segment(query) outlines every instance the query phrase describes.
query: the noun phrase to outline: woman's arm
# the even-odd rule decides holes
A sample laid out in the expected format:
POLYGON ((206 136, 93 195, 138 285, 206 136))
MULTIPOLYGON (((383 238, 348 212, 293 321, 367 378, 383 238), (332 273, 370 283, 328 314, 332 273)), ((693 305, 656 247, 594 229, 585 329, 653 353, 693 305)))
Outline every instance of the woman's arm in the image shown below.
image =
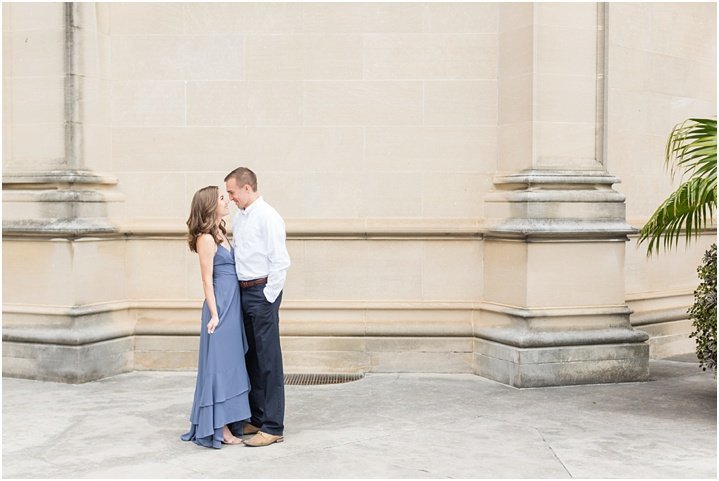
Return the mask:
POLYGON ((212 235, 208 234, 202 234, 197 241, 197 251, 199 256, 201 276, 204 293, 208 308, 211 314, 211 319, 207 326, 208 333, 212 334, 219 323, 219 320, 214 292, 213 281, 213 260, 218 247, 212 235))

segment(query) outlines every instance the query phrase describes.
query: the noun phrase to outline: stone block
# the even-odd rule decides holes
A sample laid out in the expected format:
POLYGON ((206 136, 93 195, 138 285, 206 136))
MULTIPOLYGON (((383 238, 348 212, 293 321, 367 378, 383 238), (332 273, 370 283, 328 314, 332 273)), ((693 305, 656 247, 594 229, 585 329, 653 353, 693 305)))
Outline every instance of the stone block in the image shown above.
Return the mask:
POLYGON ((169 244, 161 240, 144 240, 129 243, 127 247, 127 276, 134 281, 128 285, 128 294, 130 298, 139 299, 185 299, 187 294, 185 277, 186 247, 180 243, 169 244))
POLYGON ((98 123, 86 123, 78 137, 81 138, 80 155, 83 161, 85 167, 96 172, 113 172, 112 149, 112 129, 108 124, 98 123))
POLYGON ((281 340, 281 344, 283 352, 293 351, 302 352, 322 352, 326 351, 357 352, 363 352, 367 351, 367 339, 363 337, 325 336, 320 337, 308 336, 282 336, 281 340))
POLYGON ((244 75, 243 36, 236 35, 136 35, 111 37, 112 64, 111 79, 120 80, 241 80, 244 75))
MULTIPOLYGON (((527 249, 527 298, 528 306, 539 307, 622 305, 624 301, 624 286, 623 282, 624 248, 623 243, 566 243, 562 244, 546 243, 530 244, 527 249)), ((485 279, 485 283, 493 281, 485 279)))
POLYGON ((366 351, 375 353, 471 353, 473 349, 472 339, 469 337, 426 337, 366 337, 366 351))
POLYGON ((200 3, 196 2, 184 4, 186 15, 185 28, 188 35, 222 35, 242 33, 247 34, 277 34, 296 33, 300 31, 302 26, 302 14, 304 5, 300 3, 247 3, 243 2, 211 3, 200 3))
POLYGON ((370 365, 370 355, 365 352, 337 351, 293 351, 289 350, 283 352, 284 373, 364 373, 369 371, 370 365))
POLYGON ((647 35, 647 32, 651 32, 651 20, 652 18, 649 6, 637 3, 627 3, 625 4, 608 4, 608 8, 609 28, 608 33, 610 42, 626 47, 633 48, 639 48, 647 50, 652 49, 652 35, 647 35))
POLYGON ((75 303, 80 305, 128 299, 127 282, 117 282, 117 279, 127 279, 125 249, 127 244, 121 240, 115 240, 83 239, 74 243, 73 254, 73 268, 72 275, 76 288, 75 303))
POLYGON ((454 316, 452 310, 432 309, 427 307, 426 311, 422 309, 408 310, 403 312, 398 309, 384 311, 380 309, 370 310, 367 314, 367 319, 365 335, 369 336, 398 337, 402 338, 407 337, 425 336, 430 337, 456 337, 469 336, 471 332, 471 326, 469 320, 470 312, 464 311, 458 311, 454 316))
POLYGON ((489 159, 496 158, 496 128, 488 126, 419 126, 367 127, 366 132, 366 168, 373 171, 452 173, 477 173, 489 171, 489 159))
POLYGON ((422 83, 414 81, 397 82, 381 81, 318 81, 305 84, 303 123, 307 125, 422 125, 422 83))
POLYGON ((3 253, 3 302, 9 304, 70 306, 74 304, 75 284, 72 274, 72 244, 64 240, 44 241, 21 241, 4 239, 2 243, 3 253))
POLYGON ((611 45, 609 54, 612 58, 611 67, 614 74, 611 81, 611 87, 618 89, 632 91, 643 91, 647 89, 649 83, 650 65, 652 54, 643 50, 634 48, 628 48, 617 45, 611 45))
POLYGON ((14 77, 53 77, 62 76, 64 72, 64 28, 61 26, 55 29, 34 29, 9 33, 4 33, 3 38, 4 57, 8 56, 6 60, 8 69, 3 75, 10 74, 14 77))
POLYGON ((504 82, 505 79, 534 73, 534 66, 533 62, 534 54, 533 46, 534 38, 534 30, 530 25, 522 28, 513 29, 509 31, 500 31, 498 38, 498 72, 501 72, 500 82, 504 82))
POLYGON ((660 359, 682 354, 692 353, 696 352, 696 340, 688 337, 688 333, 677 333, 677 334, 653 336, 649 338, 649 357, 652 359, 660 359))
POLYGON ((48 123, 11 124, 7 133, 10 146, 9 157, 3 164, 6 169, 25 171, 57 170, 63 165, 65 157, 65 143, 64 122, 46 122, 48 123), (37 142, 41 138, 43 142, 37 142))
POLYGON ((596 156, 596 122, 572 122, 568 123, 560 122, 536 121, 533 126, 533 131, 535 147, 534 161, 537 168, 560 168, 571 163, 573 168, 584 169, 600 169, 596 156))
POLYGON ((186 4, 180 3, 115 3, 110 5, 110 27, 112 35, 178 35, 183 33, 186 4))
POLYGON ((356 284, 355 289, 363 296, 370 299, 415 299, 421 296, 422 283, 421 262, 423 253, 421 243, 412 241, 396 242, 379 240, 374 242, 367 252, 368 256, 365 260, 367 276, 361 286, 356 284))
MULTIPOLYGON (((113 84, 123 85, 126 82, 114 82, 106 78, 88 77, 78 78, 78 88, 81 93, 77 109, 75 114, 78 121, 86 125, 91 124, 99 127, 110 128, 112 121, 112 106, 113 84)), ((85 156, 85 161, 94 161, 93 156, 85 156)), ((110 169, 105 169, 100 172, 112 171, 110 169)), ((111 144, 108 141, 108 148, 111 144)))
POLYGON ((497 164, 500 171, 507 172, 524 170, 533 167, 533 161, 535 152, 533 140, 534 130, 534 124, 530 119, 522 122, 516 122, 500 125, 497 130, 497 164))
MULTIPOLYGON (((581 75, 577 74, 570 77, 564 75, 550 74, 535 74, 534 79, 535 84, 534 91, 534 120, 541 122, 548 122, 583 123, 592 124, 596 121, 597 95, 597 77, 593 70, 589 74, 581 75)), ((540 149, 540 155, 545 153, 540 149)))
POLYGON ((112 90, 112 124, 116 126, 160 126, 164 125, 177 126, 185 125, 186 117, 185 82, 177 81, 131 81, 113 81, 112 90))
POLYGON ((665 296, 688 295, 689 297, 682 300, 672 300, 673 308, 684 305, 688 307, 692 303, 691 294, 698 284, 696 269, 700 264, 704 253, 716 239, 714 232, 708 232, 700 237, 697 241, 685 246, 681 243, 682 248, 673 252, 671 256, 665 255, 646 257, 646 243, 637 247, 637 236, 630 236, 630 241, 626 247, 626 262, 625 266, 627 294, 632 297, 649 295, 655 293, 651 297, 658 300, 645 303, 644 310, 658 309, 662 307, 660 299, 665 296))
POLYGON ((118 172, 161 172, 178 176, 190 173, 215 171, 224 173, 220 179, 237 165, 239 158, 246 158, 247 151, 245 127, 228 127, 220 126, 204 127, 195 126, 182 128, 176 127, 117 127, 112 130, 113 160, 118 172))
POLYGON ((132 336, 77 346, 13 342, 3 341, 3 376, 58 382, 79 383, 91 381, 133 370, 133 341, 132 336))
POLYGON ((45 29, 46 30, 56 30, 63 29, 65 23, 64 4, 58 3, 31 3, 9 2, 3 5, 3 32, 10 32, 45 29))
POLYGON ((150 351, 135 351, 134 369, 139 371, 146 370, 179 371, 192 370, 197 370, 198 358, 198 351, 165 351, 154 350, 150 351))
POLYGON ((436 125, 496 125, 498 115, 497 82, 493 80, 436 80, 425 82, 425 90, 424 94, 425 106, 424 116, 425 124, 436 125))
POLYGON ((602 7, 602 4, 588 3, 552 3, 548 2, 534 5, 534 11, 535 21, 538 25, 571 28, 588 30, 597 28, 597 9, 602 7))
POLYGON ((371 251, 365 243, 352 242, 351 246, 344 242, 323 242, 322 245, 308 244, 305 248, 306 262, 304 283, 308 298, 341 299, 409 299, 418 297, 421 292, 421 244, 413 242, 405 242, 403 246, 393 242, 374 241, 371 251), (347 272, 352 272, 352 278, 347 278, 347 272))
POLYGON ((443 3, 434 2, 426 4, 429 23, 428 30, 433 33, 448 33, 452 34, 469 33, 496 34, 498 30, 499 4, 493 3, 468 2, 464 3, 443 3))
POLYGON ((702 4, 653 4, 643 5, 645 14, 651 18, 651 29, 649 34, 652 50, 659 52, 663 52, 676 58, 683 57, 691 59, 702 59, 715 61, 716 57, 716 40, 716 26, 716 5, 712 3, 702 4), (704 38, 708 41, 699 46, 695 43, 696 38, 704 38))
POLYGON ((682 319, 673 321, 650 323, 652 324, 643 324, 636 327, 638 329, 647 333, 652 337, 678 335, 682 335, 688 338, 688 336, 692 330, 692 321, 689 319, 682 319))
POLYGON ((647 380, 649 374, 648 361, 649 346, 645 343, 617 345, 560 346, 535 349, 521 349, 481 339, 475 339, 474 366, 475 374, 520 388, 583 384, 626 382, 647 380))
POLYGON ((483 288, 483 244, 472 240, 451 242, 437 241, 424 241, 424 254, 422 262, 422 299, 450 300, 476 300, 482 298, 483 288))
POLYGON ((4 109, 5 122, 16 124, 64 123, 64 80, 61 75, 54 76, 48 76, 24 78, 6 78, 4 82, 4 109))
POLYGON ((153 335, 140 335, 135 337, 135 350, 144 352, 157 351, 199 351, 199 345, 200 339, 199 335, 186 336, 180 335, 171 336, 153 335))
POLYGON ((585 4, 594 11, 594 19, 589 26, 579 26, 574 24, 570 27, 545 25, 535 26, 536 37, 535 42, 537 57, 535 67, 535 71, 540 74, 546 74, 562 76, 564 82, 570 83, 574 80, 574 76, 589 76, 596 77, 597 59, 597 29, 596 5, 585 4))
POLYGON ((479 173, 424 173, 422 177, 422 216, 432 218, 482 218, 483 199, 492 188, 493 177, 491 174, 479 173))
POLYGON ((188 87, 188 125, 222 125, 226 126, 239 125, 299 125, 301 121, 303 88, 300 82, 191 82, 188 87))
POLYGON ((685 87, 685 82, 686 72, 690 65, 690 61, 684 57, 677 57, 660 53, 654 53, 650 58, 650 66, 648 74, 649 78, 649 89, 654 92, 662 93, 675 96, 682 96, 687 94, 685 87))
MULTIPOLYGON (((639 330, 645 332, 649 335, 650 358, 655 359, 669 357, 675 355, 695 352, 696 348, 696 339, 688 337, 693 331, 692 321, 687 319, 664 321, 658 320, 652 323, 647 323, 648 317, 646 314, 642 316, 643 323, 635 328, 639 330)), ((677 309, 672 313, 687 316, 686 309, 677 309)), ((659 314, 663 311, 656 311, 659 314)))
MULTIPOLYGON (((364 132, 362 126, 326 126, 316 127, 294 126, 251 126, 246 131, 249 157, 259 162, 265 163, 274 170, 291 173, 304 173, 311 165, 311 170, 319 172, 334 172, 351 173, 364 171, 364 132)), ((301 202, 301 199, 295 199, 292 203, 301 202)))
POLYGON ((497 79, 496 52, 497 44, 495 35, 474 35, 470 34, 456 35, 433 34, 417 35, 368 35, 364 42, 364 78, 373 80, 404 79, 497 79))
POLYGON ((302 32, 307 33, 404 33, 422 32, 426 24, 424 9, 408 3, 304 3, 302 7, 302 32))
POLYGON ((499 4, 499 32, 502 33, 517 29, 531 27, 534 22, 534 5, 529 3, 508 3, 499 4))
POLYGON ((369 253, 367 243, 355 241, 342 242, 338 241, 327 241, 320 243, 307 243, 304 248, 306 263, 304 271, 304 282, 307 299, 360 299, 364 296, 363 287, 370 271, 367 265, 367 260, 369 253))
POLYGON ((179 194, 184 194, 185 181, 185 174, 173 172, 160 173, 150 172, 118 172, 118 186, 126 198, 125 204, 127 215, 133 218, 144 218, 148 217, 186 219, 189 214, 190 201, 183 197, 177 198, 179 194), (155 199, 150 209, 148 205, 148 199, 155 199), (152 193, 152 197, 147 196, 148 193, 152 193))
POLYGON ((246 50, 247 79, 267 81, 288 80, 361 80, 363 76, 363 57, 362 53, 363 39, 360 35, 253 35, 247 37, 246 50))
POLYGON ((414 372, 437 373, 472 373, 472 353, 464 353, 444 352, 440 353, 428 352, 372 352, 370 355, 370 361, 371 365, 370 372, 414 372))
POLYGON ((486 241, 484 248, 484 264, 483 275, 484 299, 491 302, 508 305, 517 306, 527 305, 528 299, 528 287, 529 281, 527 271, 528 267, 529 251, 527 244, 515 242, 506 242, 486 241))
POLYGON ((418 173, 398 172, 387 172, 380 175, 373 173, 363 173, 354 177, 356 183, 357 178, 362 179, 356 189, 355 203, 357 216, 362 218, 378 216, 395 217, 399 218, 408 217, 422 217, 423 203, 422 174, 418 173))

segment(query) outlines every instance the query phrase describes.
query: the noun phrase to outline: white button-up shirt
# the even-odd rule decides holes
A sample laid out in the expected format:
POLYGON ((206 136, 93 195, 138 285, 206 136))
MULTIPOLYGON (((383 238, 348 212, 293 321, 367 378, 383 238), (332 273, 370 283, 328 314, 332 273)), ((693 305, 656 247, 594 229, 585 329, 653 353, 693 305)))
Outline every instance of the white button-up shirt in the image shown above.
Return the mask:
POLYGON ((263 291, 266 299, 270 302, 274 302, 284 287, 287 271, 291 263, 285 244, 286 234, 284 221, 277 211, 260 197, 245 209, 240 209, 236 214, 233 221, 233 240, 235 247, 235 260, 238 279, 244 281, 268 277, 268 281, 263 291))

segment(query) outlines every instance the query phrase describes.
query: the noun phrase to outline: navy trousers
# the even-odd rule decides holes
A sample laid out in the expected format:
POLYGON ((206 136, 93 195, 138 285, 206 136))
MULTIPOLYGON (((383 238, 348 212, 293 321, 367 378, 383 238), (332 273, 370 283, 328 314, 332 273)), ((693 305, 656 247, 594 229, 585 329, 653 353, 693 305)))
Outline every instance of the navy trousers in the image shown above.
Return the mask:
POLYGON ((283 435, 285 402, 284 389, 284 378, 279 329, 279 309, 282 298, 282 292, 272 304, 265 297, 263 292, 264 284, 242 289, 242 303, 244 322, 249 348, 245 358, 251 386, 249 400, 252 417, 250 423, 260 428, 262 432, 274 435, 283 435))

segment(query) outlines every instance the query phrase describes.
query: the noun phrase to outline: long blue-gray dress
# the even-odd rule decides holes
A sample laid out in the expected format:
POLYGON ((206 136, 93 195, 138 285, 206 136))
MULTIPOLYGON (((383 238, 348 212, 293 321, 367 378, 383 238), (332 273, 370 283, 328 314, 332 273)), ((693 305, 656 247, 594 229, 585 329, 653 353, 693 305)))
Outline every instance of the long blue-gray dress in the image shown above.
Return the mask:
POLYGON ((234 252, 218 244, 218 249, 213 261, 213 284, 219 322, 213 334, 208 334, 207 325, 211 318, 211 314, 205 300, 202 308, 201 329, 197 378, 190 420, 191 424, 190 431, 180 437, 184 441, 192 441, 199 445, 214 448, 220 448, 223 438, 223 426, 228 424, 233 434, 241 435, 243 425, 251 416, 248 397, 250 385, 245 363, 245 353, 249 350, 242 319, 241 296, 235 268, 234 252))

